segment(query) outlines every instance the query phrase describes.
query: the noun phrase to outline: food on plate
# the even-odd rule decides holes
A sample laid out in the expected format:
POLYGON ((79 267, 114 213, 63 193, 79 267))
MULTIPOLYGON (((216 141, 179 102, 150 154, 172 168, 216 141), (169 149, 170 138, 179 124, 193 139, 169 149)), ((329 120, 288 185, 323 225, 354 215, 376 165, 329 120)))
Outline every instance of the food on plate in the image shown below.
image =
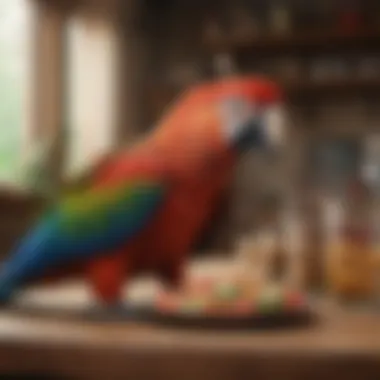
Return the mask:
POLYGON ((156 307, 161 313, 172 314, 214 316, 233 316, 270 315, 294 311, 299 311, 306 307, 306 300, 302 293, 289 289, 284 288, 283 286, 270 284, 259 287, 254 282, 243 279, 231 281, 231 280, 193 278, 189 280, 182 292, 178 293, 164 292, 160 293, 156 301, 156 307))

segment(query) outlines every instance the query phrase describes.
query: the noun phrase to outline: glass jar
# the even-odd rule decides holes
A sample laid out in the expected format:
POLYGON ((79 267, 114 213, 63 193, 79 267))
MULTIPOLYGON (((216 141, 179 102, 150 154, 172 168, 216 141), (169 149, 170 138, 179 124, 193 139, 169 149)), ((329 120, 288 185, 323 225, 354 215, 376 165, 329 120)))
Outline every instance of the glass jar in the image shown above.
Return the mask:
POLYGON ((362 183, 355 180, 348 186, 346 194, 329 198, 325 197, 323 204, 324 209, 325 245, 326 281, 329 291, 334 295, 342 299, 360 301, 371 299, 375 292, 372 239, 371 204, 368 191, 362 183))
POLYGON ((237 257, 241 269, 240 273, 242 277, 247 277, 257 282, 260 286, 264 286, 273 280, 272 275, 274 260, 274 256, 278 247, 278 236, 277 231, 267 228, 263 228, 257 230, 246 236, 238 240, 237 257))

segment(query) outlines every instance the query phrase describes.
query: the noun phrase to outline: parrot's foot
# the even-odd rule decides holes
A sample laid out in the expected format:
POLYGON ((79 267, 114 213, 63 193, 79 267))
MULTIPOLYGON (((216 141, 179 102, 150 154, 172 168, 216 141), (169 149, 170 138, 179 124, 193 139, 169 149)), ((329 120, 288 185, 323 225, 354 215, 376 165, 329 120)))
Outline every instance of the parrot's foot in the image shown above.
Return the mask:
POLYGON ((116 322, 135 321, 139 319, 138 311, 130 306, 122 303, 118 303, 111 305, 100 305, 92 307, 85 311, 84 317, 89 320, 96 322, 116 322))

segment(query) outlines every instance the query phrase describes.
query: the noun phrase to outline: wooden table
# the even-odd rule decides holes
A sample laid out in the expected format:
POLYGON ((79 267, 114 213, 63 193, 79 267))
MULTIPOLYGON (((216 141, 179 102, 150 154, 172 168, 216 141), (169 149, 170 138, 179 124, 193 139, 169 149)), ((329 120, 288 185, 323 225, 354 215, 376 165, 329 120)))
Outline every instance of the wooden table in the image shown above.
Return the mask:
MULTIPOLYGON (((20 312, 4 311, 0 314, 0 373, 20 373, 57 374, 66 379, 179 379, 183 380, 194 379, 200 380, 207 379, 293 379, 380 379, 380 316, 366 311, 345 311, 331 304, 322 306, 321 320, 314 326, 298 330, 256 332, 184 331, 140 324, 91 323, 79 318, 58 318, 48 313, 44 316, 28 316, 20 312)), ((66 285, 61 288, 52 289, 41 297, 41 289, 35 292, 47 303, 66 304, 73 308, 82 306, 87 302, 84 289, 77 284, 66 285)), ((29 294, 21 303, 34 298, 29 294)))

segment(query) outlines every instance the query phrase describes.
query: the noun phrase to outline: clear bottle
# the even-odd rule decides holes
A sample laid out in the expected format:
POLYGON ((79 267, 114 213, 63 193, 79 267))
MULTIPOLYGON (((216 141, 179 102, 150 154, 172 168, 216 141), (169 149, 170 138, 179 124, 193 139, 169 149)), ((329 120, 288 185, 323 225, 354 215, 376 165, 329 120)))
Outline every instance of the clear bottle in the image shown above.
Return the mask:
POLYGON ((304 289, 306 280, 305 269, 306 232, 306 225, 300 205, 293 201, 287 205, 282 216, 282 235, 281 244, 286 260, 286 268, 284 272, 284 280, 287 285, 293 288, 300 289, 304 289))

